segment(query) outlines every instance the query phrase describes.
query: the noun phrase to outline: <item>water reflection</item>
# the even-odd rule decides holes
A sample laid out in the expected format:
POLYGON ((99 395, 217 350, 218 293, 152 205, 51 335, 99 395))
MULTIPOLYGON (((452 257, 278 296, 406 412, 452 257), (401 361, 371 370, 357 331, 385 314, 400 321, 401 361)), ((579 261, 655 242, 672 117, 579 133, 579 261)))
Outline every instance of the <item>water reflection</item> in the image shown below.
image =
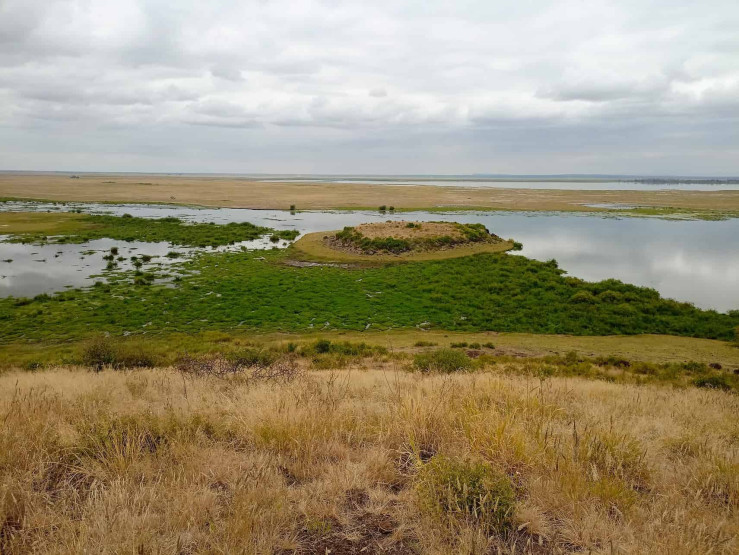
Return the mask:
MULTIPOLYGON (((272 248, 275 244, 264 238, 211 249, 197 249, 174 246, 166 242, 124 242, 105 238, 80 244, 64 244, 30 245, 0 242, 0 297, 25 297, 61 291, 67 288, 89 286, 110 271, 127 271, 135 268, 132 256, 143 262, 141 270, 146 272, 166 270, 171 275, 176 275, 171 266, 182 258, 204 250, 215 252, 272 248), (114 267, 108 268, 109 260, 104 256, 112 257, 114 267)), ((289 242, 281 241, 276 246, 284 248, 289 242)))
MULTIPOLYGON (((293 215, 286 211, 237 209, 209 209, 148 205, 78 205, 55 206, 61 210, 81 209, 87 211, 156 218, 174 216, 191 221, 224 223, 249 221, 255 224, 278 229, 296 229, 302 233, 336 229, 364 222, 409 219, 425 221, 458 221, 466 223, 482 223, 492 231, 505 238, 514 238, 525 245, 521 255, 541 260, 555 259, 568 274, 588 280, 617 279, 638 285, 653 287, 666 297, 691 302, 702 308, 712 308, 722 311, 739 309, 739 219, 723 221, 678 221, 644 218, 620 218, 589 214, 485 212, 438 213, 422 212, 383 214, 373 211, 343 212, 299 212, 293 215)), ((49 205, 9 203, 3 209, 49 209, 49 205)), ((39 268, 32 258, 49 258, 49 254, 28 256, 27 267, 39 268)), ((8 245, 0 243, 0 259, 13 258, 7 251, 8 245)), ((0 263, 0 274, 6 273, 6 264, 0 263)), ((58 246, 49 246, 51 250, 63 250, 58 246)), ((27 247, 16 245, 22 251, 27 247)))

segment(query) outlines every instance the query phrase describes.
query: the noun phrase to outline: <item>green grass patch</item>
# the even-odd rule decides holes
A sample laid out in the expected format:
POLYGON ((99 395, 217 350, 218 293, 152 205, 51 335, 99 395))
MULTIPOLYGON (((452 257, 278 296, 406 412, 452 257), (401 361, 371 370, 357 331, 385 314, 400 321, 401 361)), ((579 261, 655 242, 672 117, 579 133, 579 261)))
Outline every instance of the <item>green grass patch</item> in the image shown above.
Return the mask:
POLYGON ((447 348, 443 348, 430 352, 417 354, 414 358, 414 368, 422 372, 428 372, 451 373, 470 370, 472 367, 472 360, 466 356, 465 352, 447 348))
POLYGON ((109 238, 124 241, 167 242, 178 245, 198 247, 216 247, 256 239, 269 233, 273 238, 293 240, 299 232, 293 230, 278 231, 245 222, 219 225, 212 223, 191 223, 172 217, 157 219, 133 217, 129 215, 120 216, 72 214, 73 218, 68 218, 65 214, 51 213, 21 213, 25 217, 42 216, 34 219, 35 226, 24 228, 18 225, 9 228, 8 233, 14 233, 10 241, 26 243, 81 243, 102 238, 109 238), (65 225, 55 225, 59 221, 63 221, 65 225))
POLYGON ((510 479, 506 475, 496 471, 489 465, 481 461, 470 461, 437 454, 420 468, 416 478, 416 491, 421 509, 453 528, 461 522, 472 523, 481 526, 487 533, 505 533, 512 525, 516 502, 514 489, 510 479))
POLYGON ((113 275, 107 286, 40 296, 34 299, 0 298, 0 337, 4 343, 19 341, 79 339, 100 332, 156 335, 179 332, 224 331, 297 332, 383 330, 403 328, 440 329, 463 332, 489 331, 584 335, 642 334, 665 334, 731 340, 739 320, 739 310, 726 314, 698 309, 689 304, 663 299, 653 289, 638 287, 613 280, 592 283, 562 275, 554 262, 543 263, 518 256, 483 254, 462 258, 352 269, 322 266, 297 268, 282 264, 291 254, 284 251, 263 251, 257 256, 253 253, 204 253, 177 265, 183 277, 171 286, 157 284, 134 286, 135 272, 113 275), (594 301, 583 303, 572 299, 581 293, 594 301))

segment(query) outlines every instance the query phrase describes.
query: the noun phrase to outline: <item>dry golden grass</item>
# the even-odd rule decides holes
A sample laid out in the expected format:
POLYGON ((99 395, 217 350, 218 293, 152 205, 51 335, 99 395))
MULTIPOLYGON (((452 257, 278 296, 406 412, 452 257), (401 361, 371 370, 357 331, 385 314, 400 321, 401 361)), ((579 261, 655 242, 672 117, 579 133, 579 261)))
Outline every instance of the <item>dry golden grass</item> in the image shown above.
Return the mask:
POLYGON ((739 550, 739 421, 739 398, 730 394, 707 390, 621 385, 573 379, 534 380, 491 372, 448 376, 425 376, 387 367, 326 372, 308 372, 289 382, 185 377, 171 369, 95 373, 63 368, 40 373, 14 373, 0 376, 0 547, 2 553, 455 553, 731 553, 739 550), (424 509, 418 484, 420 468, 436 455, 459 461, 474 460, 509 478, 516 492, 512 526, 486 533, 475 518, 445 520, 424 509))
POLYGON ((462 233, 458 226, 453 223, 443 222, 419 222, 397 221, 387 221, 389 222, 366 223, 356 226, 355 230, 368 239, 385 238, 409 239, 420 238, 436 238, 446 236, 457 239, 462 237, 462 233), (413 227, 408 227, 409 222, 413 227))
POLYGON ((287 209, 293 204, 299 209, 375 208, 381 205, 392 205, 398 209, 449 207, 524 210, 595 210, 584 205, 610 203, 650 207, 668 207, 695 210, 739 211, 739 191, 585 191, 475 188, 431 186, 406 186, 329 183, 269 183, 239 178, 206 176, 85 174, 74 180, 64 175, 34 174, 1 174, 0 179, 0 197, 44 199, 68 201, 157 202, 214 206, 271 209, 287 209))

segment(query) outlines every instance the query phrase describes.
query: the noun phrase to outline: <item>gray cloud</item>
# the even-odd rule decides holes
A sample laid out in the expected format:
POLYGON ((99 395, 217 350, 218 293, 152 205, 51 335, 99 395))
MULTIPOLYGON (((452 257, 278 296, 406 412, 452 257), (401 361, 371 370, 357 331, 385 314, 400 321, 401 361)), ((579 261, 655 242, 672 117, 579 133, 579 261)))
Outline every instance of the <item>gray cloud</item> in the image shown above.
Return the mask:
POLYGON ((736 35, 739 11, 736 1, 714 0, 709 11, 695 2, 616 0, 532 2, 514 6, 488 2, 332 2, 317 0, 227 2, 140 0, 109 2, 102 0, 0 0, 0 142, 0 168, 157 171, 392 172, 463 173, 486 172, 578 172, 739 174, 739 58, 736 35), (202 154, 185 160, 186 151, 202 154))

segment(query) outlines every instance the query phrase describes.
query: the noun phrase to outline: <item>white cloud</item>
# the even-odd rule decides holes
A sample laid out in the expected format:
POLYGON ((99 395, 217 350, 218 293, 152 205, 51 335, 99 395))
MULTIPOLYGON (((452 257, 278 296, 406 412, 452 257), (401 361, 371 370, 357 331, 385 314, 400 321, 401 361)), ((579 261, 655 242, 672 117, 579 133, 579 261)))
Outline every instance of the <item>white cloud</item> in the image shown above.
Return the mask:
POLYGON ((219 148, 238 153, 239 144, 259 144, 259 168, 240 155, 218 160, 232 171, 303 171, 307 154, 324 171, 416 171, 425 166, 428 172, 565 172, 738 173, 739 51, 735 30, 739 24, 739 7, 734 1, 718 0, 706 5, 665 0, 531 2, 515 6, 481 1, 437 2, 279 0, 238 2, 61 0, 0 0, 0 140, 13 147, 0 153, 0 166, 17 167, 16 160, 32 161, 34 167, 52 169, 60 141, 79 145, 85 164, 95 164, 95 156, 84 157, 85 142, 77 136, 80 125, 106 140, 106 129, 116 129, 116 147, 135 157, 142 132, 173 139, 146 168, 109 168, 138 170, 174 169, 184 133, 205 152, 219 148), (409 168, 409 147, 417 167, 409 168), (697 154, 711 147, 711 157, 697 154), (243 130, 240 137, 226 129, 243 130), (205 138, 203 127, 214 128, 205 138), (711 139, 705 127, 714 126, 711 139))

